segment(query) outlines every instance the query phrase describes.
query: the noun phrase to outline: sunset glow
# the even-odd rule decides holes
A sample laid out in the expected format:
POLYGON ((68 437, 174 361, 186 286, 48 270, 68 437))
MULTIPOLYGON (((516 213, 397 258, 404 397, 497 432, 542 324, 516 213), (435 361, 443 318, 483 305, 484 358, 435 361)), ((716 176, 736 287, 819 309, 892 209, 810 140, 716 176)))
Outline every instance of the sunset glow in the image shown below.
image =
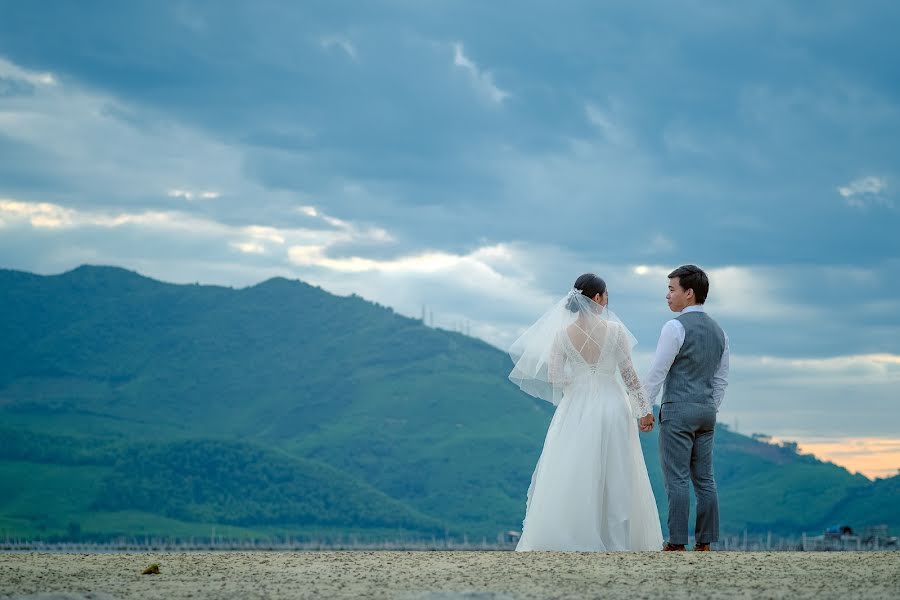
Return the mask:
POLYGON ((897 475, 900 468, 900 439, 878 438, 848 438, 844 439, 826 438, 799 439, 790 437, 778 438, 778 442, 788 440, 798 442, 801 454, 811 454, 822 460, 834 463, 852 472, 860 473, 871 479, 887 477, 897 475))

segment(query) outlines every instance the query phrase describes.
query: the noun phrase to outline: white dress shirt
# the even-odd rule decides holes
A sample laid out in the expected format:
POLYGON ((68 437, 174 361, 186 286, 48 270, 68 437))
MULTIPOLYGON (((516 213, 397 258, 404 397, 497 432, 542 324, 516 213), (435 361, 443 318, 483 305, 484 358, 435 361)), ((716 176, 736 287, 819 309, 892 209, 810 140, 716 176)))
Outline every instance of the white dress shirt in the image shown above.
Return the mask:
MULTIPOLYGON (((658 405, 657 398, 672 365, 684 342, 685 336, 685 329, 681 322, 676 319, 672 319, 663 326, 651 367, 644 379, 644 385, 646 396, 654 405, 658 405)), ((718 368, 713 377, 713 398, 718 409, 724 397, 729 369, 729 344, 728 335, 723 333, 725 340, 724 351, 718 368)), ((704 305, 693 305, 685 308, 681 313, 696 312, 704 312, 704 305)))

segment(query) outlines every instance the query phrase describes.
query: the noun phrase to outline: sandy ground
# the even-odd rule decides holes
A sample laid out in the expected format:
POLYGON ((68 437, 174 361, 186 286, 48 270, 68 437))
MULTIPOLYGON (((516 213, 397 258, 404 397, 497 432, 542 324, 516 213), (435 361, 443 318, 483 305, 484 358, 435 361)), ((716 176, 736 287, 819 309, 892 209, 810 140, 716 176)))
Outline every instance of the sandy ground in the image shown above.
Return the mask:
POLYGON ((303 598, 501 599, 514 598, 693 598, 900 598, 900 552, 822 553, 614 553, 412 552, 247 552, 147 554, 0 554, 0 598, 56 599, 303 598), (159 563, 160 575, 140 575, 150 562, 159 563))

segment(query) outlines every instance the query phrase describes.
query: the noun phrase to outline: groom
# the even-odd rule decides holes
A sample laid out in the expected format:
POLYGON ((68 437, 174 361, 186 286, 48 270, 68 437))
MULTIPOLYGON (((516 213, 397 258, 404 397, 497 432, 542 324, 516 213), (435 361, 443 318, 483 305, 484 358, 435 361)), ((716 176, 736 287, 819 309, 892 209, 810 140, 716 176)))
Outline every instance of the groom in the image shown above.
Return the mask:
MULTIPOLYGON (((664 544, 664 551, 683 551, 688 540, 689 495, 688 482, 692 480, 697 502, 697 512, 695 530, 695 551, 709 551, 711 543, 718 541, 719 525, 718 498, 713 472, 713 440, 717 412, 725 392, 729 367, 728 338, 716 322, 704 312, 704 305, 709 289, 709 281, 705 272, 697 266, 685 265, 669 274, 667 301, 670 309, 679 315, 664 324, 651 368, 644 381, 648 399, 654 403, 661 387, 665 385, 659 412, 660 433, 659 446, 669 507, 668 518, 669 541, 664 544)), ((641 419, 640 425, 643 432, 652 430, 654 418, 651 414, 641 419)))

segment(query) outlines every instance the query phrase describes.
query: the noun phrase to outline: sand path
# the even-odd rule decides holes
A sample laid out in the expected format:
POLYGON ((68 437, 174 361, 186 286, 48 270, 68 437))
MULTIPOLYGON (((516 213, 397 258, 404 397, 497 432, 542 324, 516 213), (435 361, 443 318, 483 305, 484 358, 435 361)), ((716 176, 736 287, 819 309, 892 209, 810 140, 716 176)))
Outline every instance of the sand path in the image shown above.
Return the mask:
POLYGON ((481 599, 532 598, 699 598, 900 598, 900 552, 822 553, 629 553, 383 552, 252 552, 125 554, 0 554, 0 598, 70 599, 325 598, 481 599), (151 561, 160 564, 160 575, 140 575, 151 561))

